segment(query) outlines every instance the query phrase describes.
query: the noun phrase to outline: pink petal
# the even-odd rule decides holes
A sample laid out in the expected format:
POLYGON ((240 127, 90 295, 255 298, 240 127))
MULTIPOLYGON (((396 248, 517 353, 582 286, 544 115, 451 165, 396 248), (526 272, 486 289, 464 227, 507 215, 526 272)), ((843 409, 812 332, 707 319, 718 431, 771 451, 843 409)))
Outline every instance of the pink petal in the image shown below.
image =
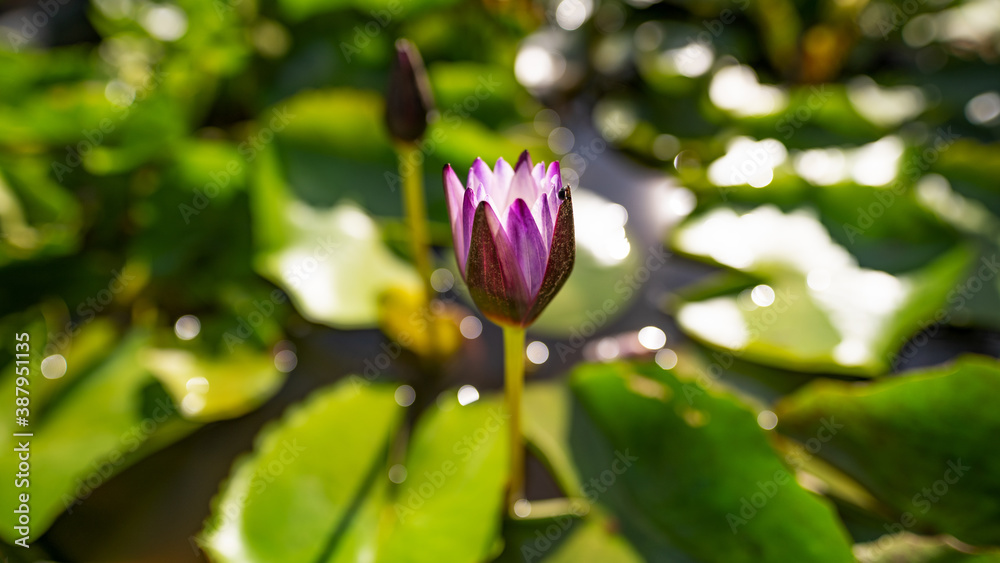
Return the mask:
POLYGON ((517 259, 515 252, 494 211, 488 202, 481 202, 476 209, 473 225, 466 280, 472 298, 483 314, 495 322, 521 324, 528 311, 529 301, 527 290, 517 259))
POLYGON ((552 300, 564 284, 572 271, 575 260, 575 231, 571 196, 567 188, 566 197, 558 208, 557 213, 558 218, 554 226, 554 232, 545 271, 541 285, 523 322, 525 326, 531 324, 552 300))
POLYGON ((541 234, 544 243, 547 249, 551 244, 554 224, 547 196, 543 196, 537 199, 532 209, 532 216, 541 234))
POLYGON ((543 186, 543 181, 545 180, 546 172, 544 162, 539 162, 533 167, 532 172, 532 176, 536 182, 539 186, 543 186))
POLYGON ((507 197, 514 174, 514 169, 503 158, 499 158, 494 166, 493 183, 491 192, 496 201, 505 202, 507 197))
POLYGON ((521 155, 517 164, 514 170, 514 176, 505 200, 500 200, 503 207, 502 214, 511 206, 516 199, 520 198, 533 204, 539 194, 540 189, 537 181, 533 178, 531 173, 532 165, 528 152, 524 151, 521 155))
POLYGON ((472 190, 466 190, 463 202, 463 208, 460 217, 462 237, 460 241, 456 241, 456 249, 458 265, 463 278, 466 274, 466 266, 470 245, 470 241, 472 234, 473 221, 477 202, 474 194, 472 190))
POLYGON ((450 217, 453 223, 461 210, 461 203, 464 196, 465 188, 461 183, 450 164, 444 167, 443 176, 443 180, 450 217))
POLYGON ((544 193, 549 193, 553 191, 557 191, 562 187, 561 170, 559 161, 554 161, 549 165, 548 170, 545 176, 545 181, 542 185, 542 189, 544 193))
POLYGON ((443 181, 452 229, 453 241, 456 258, 460 266, 464 264, 468 246, 467 242, 470 231, 463 229, 463 223, 460 219, 463 212, 463 201, 468 191, 463 187, 454 171, 450 165, 446 165, 443 171, 443 181))
POLYGON ((480 158, 477 157, 469 171, 467 186, 474 187, 481 184, 487 192, 493 190, 493 173, 485 162, 480 158))
POLYGON ((542 282, 548 257, 548 247, 543 241, 542 236, 528 207, 524 200, 519 198, 513 204, 508 215, 506 232, 517 257, 520 268, 525 280, 529 295, 534 296, 542 282))

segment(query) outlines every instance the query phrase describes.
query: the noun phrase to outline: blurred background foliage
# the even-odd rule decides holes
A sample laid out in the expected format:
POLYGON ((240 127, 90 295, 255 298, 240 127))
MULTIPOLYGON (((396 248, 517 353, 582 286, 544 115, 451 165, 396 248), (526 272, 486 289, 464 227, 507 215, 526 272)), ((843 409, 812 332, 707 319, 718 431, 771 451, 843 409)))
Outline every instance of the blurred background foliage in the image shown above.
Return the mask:
MULTIPOLYGON (((31 334, 32 549, 13 548, 13 483, 4 478, 0 546, 8 561, 675 561, 1000 561, 1000 458, 994 453, 1000 420, 988 402, 1000 393, 1000 191, 1000 3, 996 0, 173 0, 12 0, 0 6, 0 270, 1 404, 14 404, 13 334, 31 334), (477 157, 513 161, 524 148, 538 161, 558 159, 575 196, 578 254, 574 275, 530 333, 527 403, 531 513, 524 519, 502 518, 507 453, 496 391, 501 385, 499 332, 472 312, 454 264, 439 171, 446 162, 463 171, 477 157), (384 124, 384 92, 395 39, 407 36, 423 52, 438 110, 419 148, 435 252, 433 324, 429 326, 400 204, 401 163, 384 124)), ((15 420, 2 416, 0 450, 11 452, 15 420)), ((3 455, 0 474, 15 474, 15 457, 3 455)))

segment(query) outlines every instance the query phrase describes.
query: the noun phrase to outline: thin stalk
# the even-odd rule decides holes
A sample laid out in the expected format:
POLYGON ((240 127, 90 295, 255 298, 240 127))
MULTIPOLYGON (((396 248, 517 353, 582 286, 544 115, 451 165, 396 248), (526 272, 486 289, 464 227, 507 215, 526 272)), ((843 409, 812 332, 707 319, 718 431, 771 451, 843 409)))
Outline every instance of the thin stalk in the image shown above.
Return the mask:
POLYGON ((429 254, 429 239, 423 183, 423 159, 418 157, 419 149, 416 145, 408 143, 400 143, 397 147, 400 174, 403 180, 403 192, 404 206, 411 237, 411 251, 419 274, 423 281, 429 302, 434 293, 430 283, 431 272, 429 254))
POLYGON ((525 465, 521 418, 521 411, 525 372, 524 354, 525 331, 522 327, 503 326, 504 343, 505 389, 506 408, 510 417, 508 421, 510 434, 510 485, 508 491, 508 509, 512 515, 514 512, 514 503, 524 498, 525 476, 525 465))

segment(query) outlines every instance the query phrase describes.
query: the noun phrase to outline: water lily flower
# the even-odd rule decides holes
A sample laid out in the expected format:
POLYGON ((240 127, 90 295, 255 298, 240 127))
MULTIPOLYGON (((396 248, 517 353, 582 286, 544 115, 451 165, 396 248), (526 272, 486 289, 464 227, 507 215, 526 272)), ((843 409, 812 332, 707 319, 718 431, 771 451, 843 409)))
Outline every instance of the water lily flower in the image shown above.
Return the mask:
POLYGON ((553 161, 546 170, 544 162, 533 165, 526 150, 513 168, 501 158, 492 169, 478 157, 469 172, 465 188, 449 164, 444 168, 444 181, 458 265, 473 300, 484 315, 501 326, 528 327, 551 301, 570 274, 575 260, 575 236, 570 189, 562 185, 559 163, 553 161))

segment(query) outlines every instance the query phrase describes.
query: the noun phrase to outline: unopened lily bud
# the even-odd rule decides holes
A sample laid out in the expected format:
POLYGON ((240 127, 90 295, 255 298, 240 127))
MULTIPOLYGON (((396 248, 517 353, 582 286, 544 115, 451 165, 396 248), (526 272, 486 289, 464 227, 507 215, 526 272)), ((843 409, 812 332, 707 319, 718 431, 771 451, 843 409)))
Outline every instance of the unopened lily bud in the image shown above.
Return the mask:
POLYGON ((575 261, 575 233, 570 189, 562 185, 559 162, 552 162, 546 170, 544 163, 533 164, 526 150, 514 168, 500 158, 493 169, 477 158, 469 172, 467 184, 464 188, 449 164, 444 171, 444 185, 450 216, 458 266, 475 303, 486 317, 499 324, 525 327, 531 324, 551 301, 570 275, 575 261))
POLYGON ((434 107, 433 97, 422 59, 416 47, 406 39, 399 39, 395 46, 395 55, 390 72, 386 100, 386 121, 390 134, 399 141, 414 142, 422 137, 427 128, 429 115, 434 107))

